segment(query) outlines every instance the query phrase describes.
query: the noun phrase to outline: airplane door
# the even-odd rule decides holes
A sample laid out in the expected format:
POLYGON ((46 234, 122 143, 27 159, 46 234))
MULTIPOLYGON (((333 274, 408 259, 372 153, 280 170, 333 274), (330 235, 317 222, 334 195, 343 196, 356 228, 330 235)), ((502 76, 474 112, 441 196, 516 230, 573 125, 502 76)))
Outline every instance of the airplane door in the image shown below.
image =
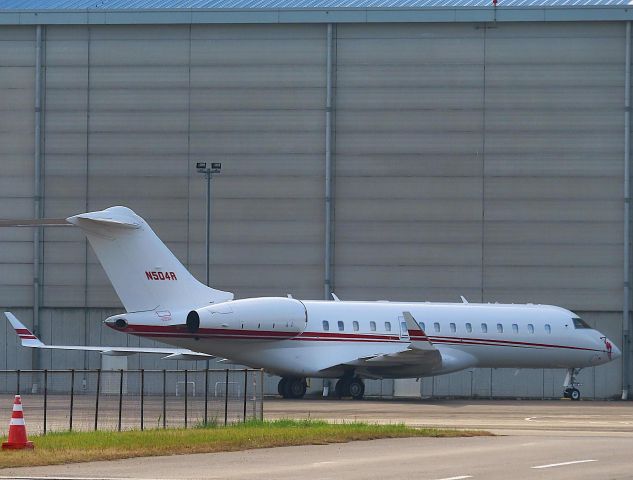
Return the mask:
POLYGON ((406 322, 403 316, 399 316, 398 318, 398 322, 400 326, 400 339, 403 340, 410 341, 410 337, 406 323, 406 322))

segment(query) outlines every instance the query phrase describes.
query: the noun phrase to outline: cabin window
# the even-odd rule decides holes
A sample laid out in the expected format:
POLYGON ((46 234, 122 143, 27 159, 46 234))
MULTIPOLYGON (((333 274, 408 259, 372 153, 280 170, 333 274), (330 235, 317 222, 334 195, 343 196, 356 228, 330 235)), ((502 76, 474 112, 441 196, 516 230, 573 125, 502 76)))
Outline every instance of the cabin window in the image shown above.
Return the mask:
POLYGON ((370 330, 372 331, 376 331, 376 322, 374 321, 370 321, 370 330))
POLYGON ((545 331, 547 334, 551 334, 551 328, 550 324, 545 324, 545 331))
POLYGON ((499 333, 503 333, 503 325, 500 323, 498 323, 497 326, 497 332, 499 333))
POLYGON ((388 332, 392 331, 391 330, 391 323, 389 322, 385 322, 385 330, 388 332))
POLYGON ((572 320, 574 324, 574 328, 577 329, 591 329, 590 325, 589 325, 583 320, 577 317, 573 318, 572 319, 572 320))
POLYGON ((481 331, 482 333, 486 333, 488 332, 488 328, 486 323, 482 323, 481 326, 481 331))
POLYGON ((426 330, 425 323, 423 322, 419 322, 419 324, 420 328, 424 331, 426 330))
POLYGON ((512 324, 512 327, 513 333, 518 334, 518 324, 512 324))
POLYGON ((472 327, 471 323, 466 323, 465 326, 466 330, 468 333, 472 333, 472 327))
POLYGON ((325 331, 329 331, 329 322, 325 320, 322 322, 323 330, 325 331))
POLYGON ((342 321, 338 321, 338 330, 340 331, 344 331, 344 322, 342 321))
POLYGON ((434 331, 436 332, 440 332, 440 326, 439 322, 435 322, 434 325, 434 331))
POLYGON ((528 324, 528 333, 530 334, 534 334, 534 325, 532 324, 528 324))
POLYGON ((450 329, 451 333, 456 333, 456 324, 454 323, 450 323, 450 329))
POLYGON ((359 329, 359 325, 358 321, 353 321, 353 329, 354 331, 358 331, 359 329))

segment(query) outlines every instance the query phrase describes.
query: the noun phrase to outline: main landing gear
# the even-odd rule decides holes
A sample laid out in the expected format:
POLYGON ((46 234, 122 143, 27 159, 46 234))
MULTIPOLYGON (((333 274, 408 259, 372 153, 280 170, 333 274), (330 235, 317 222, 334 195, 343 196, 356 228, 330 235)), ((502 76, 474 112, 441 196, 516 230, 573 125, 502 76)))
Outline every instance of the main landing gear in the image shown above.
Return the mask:
POLYGON ((301 398, 305 395, 307 388, 307 384, 305 378, 297 378, 283 377, 278 384, 278 394, 284 398, 298 399, 301 398))
POLYGON ((577 387, 583 384, 576 382, 576 377, 579 373, 581 369, 571 368, 567 370, 567 374, 564 383, 564 390, 563 394, 564 398, 568 398, 574 401, 580 400, 581 394, 577 387))
POLYGON ((335 388, 335 392, 338 398, 347 397, 351 397, 356 400, 360 400, 364 397, 365 387, 364 382, 358 377, 344 377, 337 381, 335 388))

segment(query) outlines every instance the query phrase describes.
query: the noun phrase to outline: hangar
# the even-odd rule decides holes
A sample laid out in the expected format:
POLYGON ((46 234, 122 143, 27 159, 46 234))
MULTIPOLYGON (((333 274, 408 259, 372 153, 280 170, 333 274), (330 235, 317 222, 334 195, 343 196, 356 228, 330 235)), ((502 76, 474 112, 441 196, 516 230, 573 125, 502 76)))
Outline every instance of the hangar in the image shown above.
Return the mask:
MULTIPOLYGON (((123 203, 140 213, 199 279, 205 272, 205 183, 194 167, 198 161, 223 162, 222 174, 213 179, 211 283, 240 297, 291 294, 296 298, 324 298, 333 290, 342 299, 448 301, 551 303, 571 309, 624 346, 625 360, 581 372, 585 397, 620 398, 631 385, 629 212, 631 10, 627 1, 321 0, 7 0, 0 9, 0 218, 60 217, 123 203)), ((30 229, 0 228, 0 305, 28 321, 46 342, 138 345, 139 340, 109 331, 99 323, 122 308, 82 234, 66 228, 30 229)), ((378 381, 368 384, 368 394, 549 397, 560 395, 563 371, 478 370, 420 381, 378 381)), ((100 367, 102 361, 97 354, 49 352, 37 356, 19 347, 10 328, 1 328, 0 369, 100 367)), ((129 358, 128 368, 173 368, 173 364, 148 356, 129 358)))

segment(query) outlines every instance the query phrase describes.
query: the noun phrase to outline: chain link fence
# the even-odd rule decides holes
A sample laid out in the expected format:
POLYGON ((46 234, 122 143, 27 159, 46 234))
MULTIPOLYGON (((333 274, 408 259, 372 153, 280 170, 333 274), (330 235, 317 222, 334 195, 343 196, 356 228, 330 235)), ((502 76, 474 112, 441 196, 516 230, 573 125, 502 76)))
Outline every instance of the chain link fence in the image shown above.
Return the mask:
POLYGON ((263 419, 263 371, 250 369, 158 370, 0 370, 0 423, 4 417, 7 421, 0 424, 0 433, 6 435, 11 414, 14 394, 21 394, 28 434, 45 434, 52 431, 85 430, 129 430, 150 428, 193 427, 209 424, 223 425, 254 419, 263 419))

